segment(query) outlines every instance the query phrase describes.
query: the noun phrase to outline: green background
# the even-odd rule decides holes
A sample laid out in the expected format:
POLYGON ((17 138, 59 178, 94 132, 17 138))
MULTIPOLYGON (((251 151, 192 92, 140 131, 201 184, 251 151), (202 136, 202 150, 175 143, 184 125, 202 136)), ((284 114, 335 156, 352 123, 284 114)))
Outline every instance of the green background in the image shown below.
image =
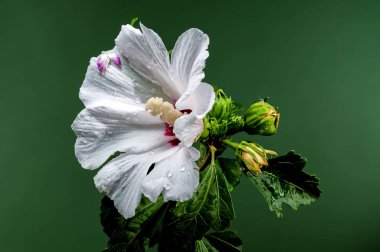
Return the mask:
POLYGON ((163 38, 168 48, 172 48, 177 37, 189 27, 198 27, 210 36, 210 54, 206 68, 206 81, 217 84, 238 101, 246 105, 259 97, 271 96, 270 102, 280 107, 281 117, 280 128, 277 135, 267 138, 249 138, 281 153, 293 148, 309 158, 308 171, 317 173, 321 179, 322 197, 317 203, 296 212, 286 209, 284 218, 278 219, 267 208, 266 204, 253 185, 244 180, 233 194, 233 198, 238 218, 232 223, 243 239, 245 251, 378 251, 380 224, 379 142, 380 40, 380 1, 238 1, 136 1, 73 1, 30 1, 0 0, 0 68, 1 78, 0 105, 0 164, 1 170, 0 251, 100 251, 107 241, 98 220, 100 195, 95 188, 92 179, 95 172, 83 170, 75 159, 73 148, 75 137, 69 126, 83 106, 77 96, 90 58, 112 47, 121 26, 137 16, 148 26, 156 30, 163 38))

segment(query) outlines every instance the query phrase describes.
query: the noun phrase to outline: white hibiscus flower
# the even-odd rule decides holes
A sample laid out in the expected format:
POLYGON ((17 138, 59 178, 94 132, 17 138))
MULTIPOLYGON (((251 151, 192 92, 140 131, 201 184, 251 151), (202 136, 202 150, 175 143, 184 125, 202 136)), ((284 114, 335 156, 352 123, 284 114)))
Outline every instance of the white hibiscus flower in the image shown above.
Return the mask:
POLYGON ((91 59, 84 82, 80 90, 80 97, 85 106, 73 123, 72 128, 77 136, 75 147, 76 156, 83 167, 87 169, 94 169, 102 166, 113 153, 122 153, 103 166, 94 179, 96 187, 107 194, 113 200, 116 207, 126 219, 133 216, 143 194, 154 202, 162 192, 164 200, 183 201, 190 199, 199 184, 199 172, 194 161, 199 160, 199 151, 191 145, 203 129, 203 118, 212 107, 215 97, 212 86, 201 82, 204 77, 203 70, 208 53, 207 49, 209 41, 208 36, 198 29, 191 29, 182 34, 176 42, 170 61, 168 52, 159 36, 152 30, 141 24, 141 31, 129 25, 124 26, 116 39, 116 45, 113 50, 102 53, 99 57, 91 59))

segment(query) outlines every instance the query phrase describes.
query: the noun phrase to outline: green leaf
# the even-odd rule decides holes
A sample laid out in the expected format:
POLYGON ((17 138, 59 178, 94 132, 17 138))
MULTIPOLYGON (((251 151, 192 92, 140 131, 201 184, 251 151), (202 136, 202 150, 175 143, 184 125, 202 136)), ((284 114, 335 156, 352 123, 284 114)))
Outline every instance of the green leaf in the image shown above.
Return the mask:
POLYGON ((282 204, 284 203, 290 206, 292 209, 297 210, 300 205, 308 205, 315 201, 319 197, 321 192, 318 187, 319 183, 319 179, 315 175, 310 175, 302 171, 307 161, 304 157, 292 151, 285 155, 268 160, 268 167, 264 168, 262 173, 257 175, 250 172, 245 172, 251 182, 256 185, 256 186, 262 194, 267 202, 270 210, 275 212, 278 217, 282 217, 282 204))
POLYGON ((152 229, 157 221, 158 213, 163 204, 163 200, 161 196, 156 203, 150 202, 147 198, 143 197, 139 206, 137 207, 135 216, 129 219, 126 219, 118 213, 117 209, 114 206, 112 200, 106 196, 102 199, 101 212, 100 217, 105 232, 109 237, 108 247, 103 251, 111 252, 134 251, 145 251, 148 245, 148 234, 153 235, 153 229, 152 229))
POLYGON ((203 223, 206 225, 210 225, 216 230, 222 230, 230 225, 230 220, 234 218, 235 216, 230 193, 229 193, 226 179, 222 171, 218 162, 211 164, 201 173, 201 181, 199 186, 192 199, 186 202, 178 204, 175 210, 176 215, 181 218, 181 222, 186 222, 191 221, 203 223))
POLYGON ((232 230, 225 230, 225 231, 209 233, 204 235, 202 239, 196 241, 196 252, 216 252, 220 251, 227 252, 242 252, 242 240, 238 236, 236 232, 232 230))
POLYGON ((219 252, 218 250, 209 243, 207 239, 202 238, 201 240, 197 240, 195 244, 195 251, 198 252, 219 252))
POLYGON ((241 174, 242 174, 240 166, 236 160, 235 159, 223 158, 218 158, 220 166, 226 178, 228 188, 230 192, 240 183, 241 174))
POLYGON ((194 251, 196 246, 204 246, 201 244, 195 244, 195 240, 200 240, 206 232, 212 228, 216 230, 221 230, 230 226, 230 220, 236 217, 235 215, 226 179, 218 163, 207 166, 201 173, 200 183, 196 192, 194 193, 193 198, 185 202, 179 202, 173 212, 172 221, 166 227, 164 231, 165 237, 160 240, 160 244, 159 251, 194 251))
POLYGON ((203 239, 206 239, 217 251, 230 252, 238 252, 242 251, 242 241, 238 236, 236 232, 232 230, 224 230, 226 231, 216 232, 210 233, 205 235, 203 239))

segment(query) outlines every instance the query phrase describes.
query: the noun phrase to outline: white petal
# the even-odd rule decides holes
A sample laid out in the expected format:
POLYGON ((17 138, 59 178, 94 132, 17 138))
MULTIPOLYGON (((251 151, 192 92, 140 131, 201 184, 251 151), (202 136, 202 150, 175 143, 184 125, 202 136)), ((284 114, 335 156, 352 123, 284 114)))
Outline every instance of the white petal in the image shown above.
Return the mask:
POLYGON ((173 200, 174 201, 185 201, 191 198, 199 183, 199 172, 194 168, 198 168, 192 160, 187 148, 180 148, 176 153, 165 159, 157 163, 153 169, 144 179, 142 183, 142 192, 152 201, 156 201, 162 191, 165 201, 173 200))
POLYGON ((169 71, 170 65, 168 53, 160 37, 153 31, 147 28, 141 24, 142 33, 140 30, 135 28, 130 25, 122 26, 122 29, 115 41, 118 51, 127 58, 129 65, 138 73, 160 86, 161 86, 164 92, 173 99, 178 99, 180 95, 176 86, 169 76, 169 71))
POLYGON ((181 142, 183 146, 187 147, 191 146, 199 134, 202 132, 203 128, 203 121, 202 119, 198 119, 194 113, 192 113, 188 115, 185 115, 177 119, 174 124, 174 130, 173 130, 176 136, 181 142))
POLYGON ((179 100, 185 99, 194 92, 194 91, 200 83, 204 76, 203 70, 205 66, 205 60, 208 58, 209 54, 207 50, 209 42, 208 36, 198 29, 192 28, 182 34, 178 39, 173 50, 172 56, 171 75, 175 77, 178 86, 180 85, 182 97, 179 100))
POLYGON ((201 83, 188 98, 183 100, 179 100, 176 104, 176 108, 180 110, 189 109, 191 109, 196 115, 199 119, 203 118, 211 109, 214 103, 215 99, 215 95, 213 87, 210 85, 205 83, 201 83))
MULTIPOLYGON (((142 107, 149 98, 158 96, 170 100, 163 92, 160 87, 148 80, 142 77, 130 68, 125 57, 120 57, 121 63, 121 67, 111 62, 104 72, 100 72, 97 65, 98 58, 91 58, 89 67, 88 67, 85 79, 80 90, 80 98, 86 106, 91 106, 91 103, 96 102, 98 103, 102 100, 108 100, 117 101, 128 104, 140 104, 142 107)), ((106 54, 115 55, 119 55, 115 49, 104 53, 100 57, 104 56, 106 54)))
POLYGON ((137 153, 148 151, 162 145, 166 145, 173 137, 164 136, 165 126, 159 118, 152 116, 141 108, 129 106, 122 106, 122 103, 113 103, 109 102, 104 106, 96 106, 84 109, 77 117, 73 123, 72 128, 77 136, 75 147, 75 152, 79 161, 84 168, 91 169, 97 168, 107 160, 110 156, 116 152, 137 153))
POLYGON ((200 157, 200 151, 197 149, 191 146, 188 149, 188 151, 190 155, 192 160, 195 161, 199 159, 200 157))
POLYGON ((159 161, 174 153, 178 149, 167 147, 162 147, 155 150, 155 154, 147 153, 136 155, 130 155, 122 154, 111 161, 100 170, 94 179, 96 187, 102 192, 106 192, 109 197, 114 201, 115 206, 122 215, 126 218, 134 216, 136 208, 140 202, 141 198, 141 183, 146 176, 150 166, 154 163, 159 161))

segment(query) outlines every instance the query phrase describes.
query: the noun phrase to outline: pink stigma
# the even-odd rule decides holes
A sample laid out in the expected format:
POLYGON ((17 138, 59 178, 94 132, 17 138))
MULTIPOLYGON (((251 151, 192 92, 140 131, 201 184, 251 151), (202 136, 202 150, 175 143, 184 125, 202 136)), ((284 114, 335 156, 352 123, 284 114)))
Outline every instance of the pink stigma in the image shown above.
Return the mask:
POLYGON ((116 54, 113 58, 113 62, 118 66, 120 67, 121 65, 121 60, 119 56, 117 55, 116 54))
POLYGON ((99 71, 101 72, 105 72, 107 68, 106 64, 102 58, 99 58, 97 62, 97 66, 99 71))

